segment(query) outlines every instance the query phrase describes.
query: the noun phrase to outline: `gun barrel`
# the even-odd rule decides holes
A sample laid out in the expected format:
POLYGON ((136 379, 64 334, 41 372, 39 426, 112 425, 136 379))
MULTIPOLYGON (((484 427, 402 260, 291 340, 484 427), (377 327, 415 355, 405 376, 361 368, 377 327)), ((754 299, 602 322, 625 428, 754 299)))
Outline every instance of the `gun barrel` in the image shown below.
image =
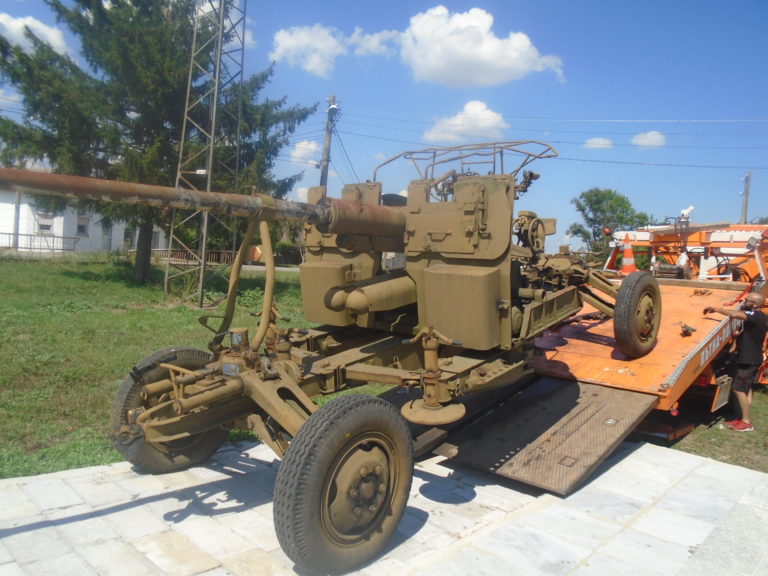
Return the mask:
POLYGON ((212 192, 47 173, 14 169, 0 168, 0 188, 69 198, 124 203, 164 208, 209 211, 214 213, 267 220, 304 221, 315 225, 323 232, 341 234, 363 234, 402 239, 405 229, 405 213, 396 208, 366 203, 327 198, 317 204, 313 204, 279 199, 263 194, 246 195, 212 192))
POLYGON ((143 205, 161 208, 172 208, 209 211, 222 214, 265 219, 312 219, 317 213, 314 205, 288 202, 260 194, 252 196, 224 193, 198 191, 185 189, 39 172, 11 169, 0 169, 0 186, 33 194, 45 194, 69 198, 143 205), (282 203, 292 204, 289 208, 282 203))

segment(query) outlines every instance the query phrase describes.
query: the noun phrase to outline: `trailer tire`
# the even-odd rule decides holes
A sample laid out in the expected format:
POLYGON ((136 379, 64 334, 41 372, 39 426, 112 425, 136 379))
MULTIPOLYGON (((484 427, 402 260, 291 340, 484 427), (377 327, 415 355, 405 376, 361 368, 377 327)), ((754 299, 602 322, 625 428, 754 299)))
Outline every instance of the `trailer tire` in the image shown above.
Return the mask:
POLYGON ((403 515, 408 499, 413 472, 413 443, 409 427, 397 408, 383 399, 360 394, 350 394, 333 399, 313 414, 301 428, 289 447, 277 475, 273 503, 274 523, 278 539, 284 551, 300 570, 307 573, 333 574, 346 572, 371 560, 381 553, 393 535, 403 515))
POLYGON ((197 349, 174 347, 169 347, 158 351, 146 357, 134 367, 122 383, 113 401, 111 412, 111 433, 113 446, 124 458, 135 466, 138 471, 155 474, 169 473, 187 468, 208 459, 221 445, 227 437, 227 431, 220 427, 215 428, 181 439, 165 443, 157 443, 147 442, 138 427, 129 421, 128 411, 149 406, 141 397, 141 389, 145 383, 152 383, 168 377, 169 370, 159 365, 163 363, 169 363, 191 370, 201 369, 212 360, 211 354, 197 349))
POLYGON ((662 306, 660 291, 656 278, 648 272, 639 271, 631 274, 622 281, 619 289, 614 312, 614 335, 618 349, 626 356, 630 358, 637 358, 647 354, 656 346, 661 317, 662 306))

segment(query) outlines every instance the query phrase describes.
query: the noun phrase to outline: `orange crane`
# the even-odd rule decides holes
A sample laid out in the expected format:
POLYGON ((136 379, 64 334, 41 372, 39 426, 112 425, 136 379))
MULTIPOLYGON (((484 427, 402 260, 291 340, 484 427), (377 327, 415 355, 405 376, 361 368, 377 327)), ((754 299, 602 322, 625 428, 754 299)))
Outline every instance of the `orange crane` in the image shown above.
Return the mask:
POLYGON ((671 225, 651 226, 634 230, 618 231, 613 233, 613 247, 604 265, 605 270, 620 271, 620 257, 628 240, 631 245, 635 255, 644 254, 648 257, 651 272, 658 277, 707 280, 723 280, 753 283, 759 281, 765 283, 768 267, 768 225, 748 224, 692 224, 686 220, 680 220, 671 225))

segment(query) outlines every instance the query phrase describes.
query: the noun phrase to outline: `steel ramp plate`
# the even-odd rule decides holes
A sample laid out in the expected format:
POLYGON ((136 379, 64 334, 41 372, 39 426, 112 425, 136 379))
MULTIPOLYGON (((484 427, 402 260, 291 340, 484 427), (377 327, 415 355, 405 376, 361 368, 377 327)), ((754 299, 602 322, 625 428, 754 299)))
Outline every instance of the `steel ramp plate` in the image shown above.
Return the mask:
POLYGON ((568 494, 580 485, 654 407, 658 400, 656 396, 575 381, 546 377, 539 380, 483 418, 456 433, 449 442, 442 445, 435 451, 457 462, 496 473, 511 479, 562 495, 568 494))

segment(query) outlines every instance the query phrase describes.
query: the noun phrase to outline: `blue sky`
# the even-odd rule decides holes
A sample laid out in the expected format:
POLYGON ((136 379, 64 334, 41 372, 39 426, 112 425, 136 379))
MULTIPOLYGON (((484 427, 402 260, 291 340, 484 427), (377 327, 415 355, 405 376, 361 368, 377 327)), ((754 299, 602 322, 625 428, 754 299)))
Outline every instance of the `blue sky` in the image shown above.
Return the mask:
MULTIPOLYGON (((511 0, 460 2, 307 1, 251 2, 246 6, 248 43, 245 53, 246 74, 260 71, 275 61, 275 76, 266 93, 271 97, 286 96, 290 105, 321 103, 318 114, 301 127, 277 166, 281 175, 304 170, 302 186, 317 185, 327 98, 333 93, 340 108, 332 150, 330 195, 338 195, 342 184, 370 178, 378 163, 408 149, 498 140, 541 140, 559 151, 559 158, 537 161, 530 167, 542 175, 515 207, 558 219, 558 233, 546 247, 567 241, 562 232, 579 219, 570 200, 591 187, 611 188, 628 197, 635 208, 663 221, 692 205, 694 223, 738 222, 741 217, 745 175, 751 171, 748 220, 768 216, 768 76, 764 67, 768 52, 768 3, 763 0, 636 1, 622 0, 511 0)), ((78 48, 40 0, 0 0, 0 32, 12 36, 25 24, 76 57, 78 48)), ((387 193, 399 193, 416 174, 407 166, 384 169, 379 176, 387 193)), ((13 93, 0 86, 0 109, 13 109, 13 93)), ((302 190, 297 187, 292 197, 301 198, 302 190)))

